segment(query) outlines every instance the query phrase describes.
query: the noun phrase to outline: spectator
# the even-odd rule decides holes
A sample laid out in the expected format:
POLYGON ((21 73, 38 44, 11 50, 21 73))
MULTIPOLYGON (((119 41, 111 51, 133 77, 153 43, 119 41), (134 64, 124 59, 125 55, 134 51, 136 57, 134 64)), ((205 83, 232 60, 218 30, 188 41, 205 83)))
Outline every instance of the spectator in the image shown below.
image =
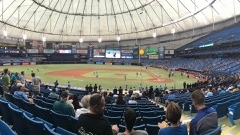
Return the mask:
POLYGON ((73 104, 74 110, 76 110, 80 108, 80 104, 78 98, 79 97, 75 94, 74 94, 70 96, 69 101, 70 103, 71 101, 72 106, 73 104))
POLYGON ((136 113, 132 108, 128 107, 125 110, 123 124, 124 122, 125 127, 125 131, 123 133, 119 133, 116 135, 148 135, 148 133, 146 131, 142 130, 134 130, 133 127, 136 121, 136 113))
POLYGON ((75 114, 73 107, 67 103, 68 98, 69 96, 68 97, 68 93, 67 91, 63 91, 61 94, 61 101, 55 101, 53 105, 53 110, 58 113, 72 116, 73 116, 74 118, 75 114))
POLYGON ((209 97, 213 96, 213 94, 210 90, 209 87, 206 92, 206 93, 205 97, 209 97))
POLYGON ((196 117, 191 120, 190 125, 190 129, 189 134, 192 135, 199 134, 203 134, 203 133, 214 129, 218 127, 218 122, 217 113, 214 109, 206 107, 204 103, 205 98, 203 93, 201 91, 197 90, 193 92, 191 96, 192 102, 196 110, 198 111, 196 117))
POLYGON ((137 101, 133 99, 135 99, 134 94, 132 97, 131 95, 130 101, 129 99, 128 104, 137 104, 137 101))
POLYGON ((33 73, 31 74, 32 78, 32 83, 33 87, 34 97, 37 97, 40 93, 40 89, 41 79, 39 77, 35 76, 35 73, 33 73))
POLYGON ((54 88, 57 88, 59 84, 57 79, 54 83, 54 88))
POLYGON ((76 110, 75 117, 78 118, 81 114, 88 113, 89 113, 89 101, 91 96, 89 95, 85 95, 81 100, 81 104, 82 108, 76 110))
POLYGON ((164 121, 160 124, 159 125, 160 129, 158 135, 188 135, 187 129, 187 125, 183 124, 182 126, 180 121, 182 113, 181 112, 181 108, 174 102, 170 102, 167 107, 166 114, 166 119, 170 122, 170 126, 168 126, 168 124, 164 121))
MULTIPOLYGON (((4 73, 2 77, 2 84, 3 90, 5 93, 9 93, 10 81, 10 76, 8 74, 8 69, 4 69, 3 72, 4 73)), ((2 95, 5 97, 5 94, 2 95)))
POLYGON ((127 102, 123 99, 123 96, 121 95, 119 95, 116 101, 116 104, 119 105, 123 105, 127 102))
POLYGON ((71 84, 69 80, 67 85, 69 90, 70 90, 71 86, 71 84))
POLYGON ((25 81, 26 83, 24 75, 25 74, 24 71, 21 71, 21 74, 19 75, 19 79, 23 85, 24 87, 25 85, 25 81))
POLYGON ((19 86, 18 89, 19 90, 14 92, 14 96, 16 96, 16 97, 29 102, 32 103, 34 103, 32 98, 28 98, 28 95, 25 93, 29 91, 28 89, 22 86, 19 86))
POLYGON ((56 88, 53 88, 49 95, 48 94, 48 98, 57 99, 59 99, 59 96, 60 95, 56 94, 56 88))
POLYGON ((79 116, 78 123, 78 134, 80 135, 84 134, 103 135, 112 135, 117 133, 119 129, 118 128, 116 125, 111 126, 111 123, 106 119, 102 117, 104 112, 105 104, 105 100, 103 96, 102 98, 102 95, 96 93, 91 96, 89 101, 90 109, 89 108, 90 112, 88 113, 82 114, 79 116))

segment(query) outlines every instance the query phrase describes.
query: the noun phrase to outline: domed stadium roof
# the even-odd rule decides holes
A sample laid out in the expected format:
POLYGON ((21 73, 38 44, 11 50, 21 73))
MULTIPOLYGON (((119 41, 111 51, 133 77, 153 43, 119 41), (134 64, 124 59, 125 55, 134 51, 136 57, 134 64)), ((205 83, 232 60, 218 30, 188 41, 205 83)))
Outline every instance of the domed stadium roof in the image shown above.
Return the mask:
POLYGON ((211 24, 231 18, 236 21, 236 17, 240 12, 239 8, 240 4, 239 0, 1 0, 0 5, 0 27, 2 31, 7 31, 7 35, 11 37, 22 38, 24 33, 27 37, 27 39, 41 40, 43 35, 47 41, 78 41, 80 37, 85 41, 97 41, 100 36, 102 41, 127 40, 131 39, 152 37, 155 32, 157 36, 169 34, 181 31, 192 30, 196 28, 211 24))

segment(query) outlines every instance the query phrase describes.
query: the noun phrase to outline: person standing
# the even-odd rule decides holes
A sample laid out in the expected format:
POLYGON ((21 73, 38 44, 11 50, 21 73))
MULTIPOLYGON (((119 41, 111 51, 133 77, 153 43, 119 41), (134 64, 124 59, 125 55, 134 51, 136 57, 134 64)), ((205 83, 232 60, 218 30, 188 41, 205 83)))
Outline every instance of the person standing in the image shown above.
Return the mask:
POLYGON ((21 71, 21 74, 19 76, 19 80, 20 80, 22 85, 25 86, 25 81, 26 83, 25 79, 24 75, 25 75, 24 71, 21 71))
MULTIPOLYGON (((9 91, 10 83, 10 76, 8 74, 8 69, 4 69, 3 71, 2 82, 3 91, 6 93, 7 93, 11 92, 9 91)), ((5 97, 5 94, 2 95, 5 97)))
POLYGON ((34 97, 38 97, 36 96, 40 95, 40 89, 41 79, 34 74, 36 73, 33 73, 31 74, 32 78, 32 83, 34 95, 34 97))
POLYGON ((69 82, 68 80, 68 86, 67 84, 69 91, 71 87, 71 85, 70 80, 69 82))

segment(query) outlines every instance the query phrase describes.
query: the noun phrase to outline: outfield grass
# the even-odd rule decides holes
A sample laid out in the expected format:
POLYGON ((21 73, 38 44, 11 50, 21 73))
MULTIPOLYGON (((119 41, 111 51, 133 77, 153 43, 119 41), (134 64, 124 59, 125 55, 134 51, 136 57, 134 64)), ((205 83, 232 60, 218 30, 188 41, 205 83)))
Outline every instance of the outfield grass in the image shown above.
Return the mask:
POLYGON ((138 88, 140 83, 143 87, 147 86, 157 86, 166 84, 169 88, 174 87, 180 89, 183 87, 182 84, 185 80, 188 83, 193 83, 197 81, 196 79, 192 78, 188 78, 185 76, 181 77, 180 72, 175 72, 174 77, 170 78, 174 81, 168 83, 155 81, 158 79, 152 80, 148 80, 152 78, 151 74, 157 77, 161 74, 161 78, 168 78, 168 72, 160 69, 152 68, 145 69, 145 67, 136 66, 116 65, 106 65, 84 64, 51 64, 47 65, 38 65, 16 66, 1 66, 2 70, 7 67, 11 72, 18 72, 25 71, 25 77, 31 79, 30 75, 32 70, 41 78, 43 82, 48 83, 54 83, 57 79, 60 85, 67 85, 67 82, 70 81, 73 87, 80 87, 84 88, 86 84, 94 84, 96 83, 102 85, 103 89, 111 89, 116 86, 117 87, 122 86, 124 89, 126 84, 129 87, 134 87, 138 88), (68 70, 72 70, 70 69, 74 70, 78 69, 79 70, 87 70, 91 71, 82 75, 82 77, 77 73, 72 75, 66 76, 55 76, 47 74, 50 72, 68 70), (94 70, 98 71, 99 77, 97 78, 93 75, 94 70), (127 80, 123 79, 126 74, 127 80), (136 70, 139 73, 136 76, 136 70), (40 72, 36 72, 38 68, 40 72), (140 75, 141 72, 141 77, 140 75))

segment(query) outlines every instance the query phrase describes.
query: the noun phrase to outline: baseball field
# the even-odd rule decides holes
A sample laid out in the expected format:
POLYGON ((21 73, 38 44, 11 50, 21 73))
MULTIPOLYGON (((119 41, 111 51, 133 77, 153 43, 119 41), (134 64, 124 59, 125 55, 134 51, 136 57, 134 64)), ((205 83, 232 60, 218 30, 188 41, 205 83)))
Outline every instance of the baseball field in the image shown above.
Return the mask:
POLYGON ((197 81, 191 74, 189 79, 186 75, 181 76, 181 73, 176 71, 174 72, 174 76, 168 77, 168 71, 156 68, 148 67, 135 66, 119 65, 107 65, 85 64, 49 64, 47 65, 35 65, 13 66, 1 66, 2 70, 7 67, 11 72, 18 72, 25 71, 25 76, 27 79, 31 79, 31 71, 41 78, 42 82, 47 83, 53 84, 57 79, 60 85, 67 86, 68 81, 71 83, 72 87, 79 87, 84 88, 88 84, 94 85, 95 83, 102 86, 103 89, 110 89, 121 86, 125 88, 126 84, 128 87, 134 87, 138 88, 141 83, 143 87, 150 86, 157 86, 161 85, 162 87, 166 84, 168 88, 174 88, 179 89, 183 88, 183 82, 185 81, 188 83, 193 83, 197 81))

